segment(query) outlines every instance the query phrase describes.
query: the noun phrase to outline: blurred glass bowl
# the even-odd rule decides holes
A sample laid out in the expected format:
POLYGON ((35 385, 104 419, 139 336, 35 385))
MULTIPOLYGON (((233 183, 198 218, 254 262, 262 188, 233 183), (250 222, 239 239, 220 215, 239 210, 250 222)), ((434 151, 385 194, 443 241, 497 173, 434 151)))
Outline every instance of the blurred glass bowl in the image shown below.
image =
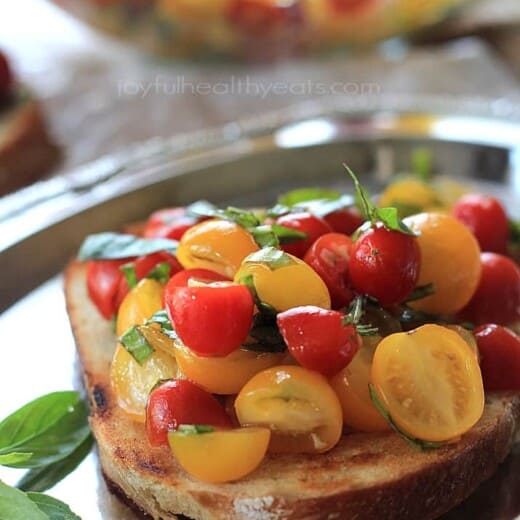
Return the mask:
POLYGON ((57 4, 96 27, 129 40, 146 49, 159 54, 180 57, 209 57, 214 56, 265 59, 308 53, 316 50, 341 46, 363 46, 397 35, 411 32, 441 20, 453 9, 469 0, 52 0, 57 4))

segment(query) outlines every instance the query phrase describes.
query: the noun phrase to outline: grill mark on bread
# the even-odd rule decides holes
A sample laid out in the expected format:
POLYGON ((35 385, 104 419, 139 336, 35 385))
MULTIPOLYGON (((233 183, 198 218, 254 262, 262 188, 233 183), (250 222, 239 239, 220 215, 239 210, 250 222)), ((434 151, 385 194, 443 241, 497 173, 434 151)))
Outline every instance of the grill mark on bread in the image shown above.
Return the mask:
POLYGON ((95 405, 93 412, 101 416, 107 412, 108 408, 108 402, 107 395, 102 385, 97 384, 92 388, 91 398, 92 404, 95 405))

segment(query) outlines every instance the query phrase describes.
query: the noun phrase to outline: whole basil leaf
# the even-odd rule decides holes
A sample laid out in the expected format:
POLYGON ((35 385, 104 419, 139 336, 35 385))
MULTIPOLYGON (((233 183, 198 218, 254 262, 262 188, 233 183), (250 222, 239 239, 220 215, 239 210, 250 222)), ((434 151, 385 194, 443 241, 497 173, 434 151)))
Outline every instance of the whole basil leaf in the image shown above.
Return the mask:
POLYGON ((90 260, 111 259, 122 259, 140 256, 162 251, 175 252, 178 246, 178 242, 174 240, 159 238, 141 238, 134 235, 108 232, 88 236, 81 246, 78 255, 80 261, 90 260))
POLYGON ((42 492, 50 489, 78 467, 91 451, 94 441, 92 435, 88 435, 82 443, 68 456, 52 464, 29 470, 15 486, 23 491, 29 491, 42 492))
POLYGON ((0 455, 6 455, 14 453, 21 453, 30 454, 30 458, 7 464, 12 467, 25 468, 32 468, 53 463, 67 456, 75 450, 91 432, 88 423, 88 408, 77 392, 69 391, 52 393, 39 398, 27 404, 9 416, 0 423, 0 455))
POLYGON ((30 492, 25 495, 47 516, 48 520, 82 520, 79 516, 72 512, 69 506, 59 500, 44 494, 38 493, 30 492))
POLYGON ((32 457, 32 453, 11 452, 6 454, 0 455, 0 465, 4 465, 6 466, 11 465, 18 464, 27 460, 32 457))
POLYGON ((7 485, 0 481, 0 520, 49 520, 49 518, 25 493, 7 485))

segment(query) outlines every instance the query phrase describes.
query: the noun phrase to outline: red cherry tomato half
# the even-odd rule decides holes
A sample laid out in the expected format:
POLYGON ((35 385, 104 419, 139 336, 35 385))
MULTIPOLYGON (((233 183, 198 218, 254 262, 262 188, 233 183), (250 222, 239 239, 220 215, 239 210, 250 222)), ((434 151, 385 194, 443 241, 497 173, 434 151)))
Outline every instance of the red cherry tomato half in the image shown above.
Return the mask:
POLYGON ((507 328, 494 324, 487 324, 479 327, 474 331, 481 359, 481 370, 485 389, 491 391, 520 391, 520 337, 507 328))
POLYGON ((219 428, 227 429, 232 428, 232 421, 216 398, 190 381, 176 379, 167 381, 156 388, 150 394, 146 410, 146 429, 148 440, 152 446, 168 446, 168 431, 175 430, 182 424, 195 425, 209 425, 219 428))
POLYGON ((352 287, 361 294, 365 294, 377 299, 381 305, 386 306, 396 305, 404 301, 413 292, 418 280, 420 264, 420 250, 416 238, 378 225, 361 234, 352 246, 349 264, 349 275, 352 287))
POLYGON ((87 269, 87 287, 89 296, 92 301, 105 319, 111 319, 117 311, 116 298, 118 289, 123 276, 120 266, 131 260, 128 259, 124 260, 97 260, 88 262, 87 269))
POLYGON ((475 293, 466 307, 459 313, 460 317, 477 325, 485 323, 494 323, 502 325, 508 325, 520 320, 520 268, 510 258, 494 253, 481 253, 482 268, 480 280, 475 293))
POLYGON ((482 251, 504 254, 507 252, 507 248, 510 232, 509 224, 507 215, 501 203, 494 198, 486 195, 476 194, 468 194, 461 197, 453 207, 452 214, 469 228, 477 239, 482 251))
POLYGON ((240 348, 247 337, 252 324, 254 308, 254 303, 250 291, 243 285, 217 283, 205 286, 184 287, 168 285, 165 290, 164 299, 167 311, 182 342, 199 356, 225 356, 240 348))
POLYGON ((265 36, 272 32, 284 27, 296 25, 302 23, 302 11, 299 1, 284 2, 284 5, 279 5, 271 0, 233 0, 229 8, 228 15, 228 20, 239 29, 243 32, 257 35, 261 37, 265 36))
POLYGON ((149 238, 167 238, 175 240, 180 240, 185 232, 201 220, 188 214, 183 206, 176 208, 168 208, 156 211, 149 217, 144 230, 144 237, 149 238))
MULTIPOLYGON (((175 257, 169 253, 165 252, 158 252, 137 258, 133 263, 136 275, 138 281, 146 277, 158 265, 162 263, 168 263, 170 266, 170 276, 182 270, 182 267, 175 257)), ((118 308, 129 291, 129 287, 126 278, 123 276, 120 280, 116 298, 116 308, 118 308)))
POLYGON ((0 51, 0 99, 8 95, 11 89, 13 81, 11 70, 9 63, 5 54, 0 51))
POLYGON ((353 325, 342 326, 343 314, 337 311, 327 310, 313 306, 303 306, 294 308, 278 314, 277 319, 278 326, 292 356, 305 368, 319 372, 328 377, 334 375, 349 364, 360 347, 361 341, 353 325))
POLYGON ((315 240, 321 236, 332 231, 330 225, 322 219, 307 212, 299 212, 285 215, 277 219, 277 224, 298 231, 306 233, 307 237, 282 246, 283 250, 299 258, 303 258, 306 252, 315 240))
POLYGON ((339 308, 348 305, 354 297, 354 295, 348 284, 348 266, 352 241, 348 236, 337 233, 328 233, 318 238, 312 245, 305 255, 304 261, 313 268, 326 284, 330 294, 333 308, 339 308))
POLYGON ((364 222, 364 220, 355 208, 345 208, 343 209, 337 210, 325 216, 324 219, 331 227, 335 232, 347 235, 352 235, 364 222))

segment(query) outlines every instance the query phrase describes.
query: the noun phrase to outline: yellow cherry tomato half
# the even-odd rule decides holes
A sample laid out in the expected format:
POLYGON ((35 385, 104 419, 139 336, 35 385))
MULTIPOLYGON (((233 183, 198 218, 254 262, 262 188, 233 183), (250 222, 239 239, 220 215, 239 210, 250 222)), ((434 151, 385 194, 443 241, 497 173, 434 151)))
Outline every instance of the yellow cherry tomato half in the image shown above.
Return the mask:
POLYGON ((196 354, 180 342, 175 341, 176 359, 184 376, 211 393, 228 395, 237 394, 248 381, 256 374, 267 368, 280 364, 284 357, 284 353, 257 353, 252 351, 241 349, 223 357, 203 357, 196 354))
POLYGON ((159 380, 175 378, 177 374, 177 364, 174 356, 157 349, 141 366, 122 345, 118 344, 111 363, 110 375, 111 385, 117 399, 118 404, 127 415, 137 422, 144 423, 146 418, 145 409, 150 391, 159 380))
POLYGON ((181 430, 169 432, 168 437, 170 447, 179 464, 191 475, 201 481, 212 483, 221 483, 239 479, 254 471, 261 463, 268 448, 270 436, 270 430, 266 428, 240 428, 235 430, 213 431, 205 433, 188 433, 181 430))
POLYGON ((118 338, 134 325, 141 325, 157 312, 163 308, 162 302, 163 286, 157 281, 153 279, 145 279, 142 280, 126 295, 121 304, 117 314, 116 331, 118 338))
POLYGON ((242 425, 266 426, 272 430, 270 451, 288 453, 316 453, 328 451, 338 443, 342 432, 342 412, 340 403, 335 393, 324 377, 317 373, 298 366, 278 366, 267 369, 253 377, 242 389, 235 402, 235 408, 238 420, 242 425))
POLYGON ((241 283, 246 277, 251 276, 258 296, 262 302, 270 305, 280 312, 299 306, 311 305, 327 309, 331 309, 331 300, 327 286, 317 273, 305 262, 287 253, 280 252, 284 257, 284 261, 280 267, 273 268, 267 262, 245 259, 235 277, 236 282, 241 283))
POLYGON ((448 315, 457 313, 469 302, 475 291, 479 282, 481 270, 480 251, 478 242, 465 225, 451 216, 437 213, 422 213, 403 219, 407 226, 420 234, 417 238, 421 254, 421 264, 418 283, 419 286, 433 283, 434 291, 432 295, 410 303, 413 308, 427 313, 448 315))
POLYGON ((354 357, 350 364, 332 378, 330 382, 338 397, 342 407, 344 424, 355 430, 366 432, 384 431, 389 430, 390 426, 377 409, 370 398, 369 389, 372 361, 376 346, 381 340, 381 336, 365 336, 363 340, 363 345, 354 357))
POLYGON ((259 249, 252 235, 236 223, 224 220, 215 219, 202 222, 190 228, 182 237, 176 254, 177 258, 184 268, 189 269, 199 268, 214 271, 230 278, 234 276, 244 258, 259 249))
POLYGON ((457 437, 468 431, 481 418, 484 407, 484 394, 482 378, 478 362, 466 343, 456 332, 435 324, 428 324, 406 333, 398 333, 385 337, 379 344, 374 355, 371 374, 372 383, 379 399, 399 428, 412 437, 427 441, 446 441, 457 437))

